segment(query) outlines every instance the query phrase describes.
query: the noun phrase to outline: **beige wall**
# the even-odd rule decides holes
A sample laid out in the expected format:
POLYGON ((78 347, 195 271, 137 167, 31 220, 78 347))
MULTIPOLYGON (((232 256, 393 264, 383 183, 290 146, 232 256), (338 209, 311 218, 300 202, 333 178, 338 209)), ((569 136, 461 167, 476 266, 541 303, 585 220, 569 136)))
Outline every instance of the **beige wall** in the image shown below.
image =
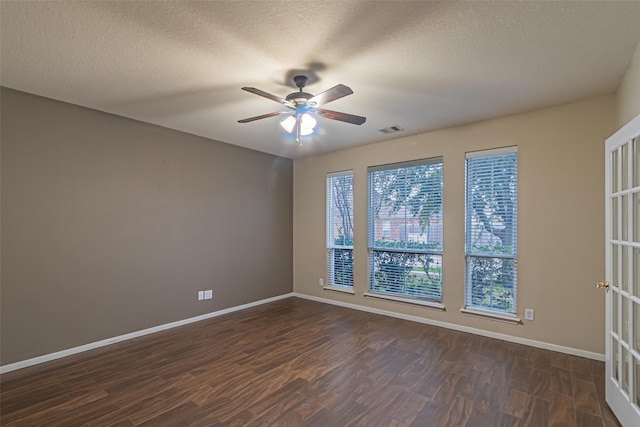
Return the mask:
POLYGON ((291 292, 292 282, 292 161, 68 104, 2 88, 1 97, 2 142, 1 193, 2 214, 1 365, 6 364, 186 318, 291 292), (197 290, 213 289, 214 300, 197 301, 197 290))
POLYGON ((616 110, 617 110, 617 127, 621 128, 632 119, 640 114, 640 44, 639 44, 618 90, 616 110))
POLYGON ((615 100, 613 95, 503 118, 295 160, 294 165, 294 291, 308 295, 442 321, 591 352, 604 353, 604 292, 595 289, 594 283, 604 277, 604 162, 603 158, 604 140, 615 131, 615 100), (367 286, 367 166, 435 156, 444 156, 444 262, 443 271, 445 312, 405 304, 370 299, 363 296, 367 286), (519 220, 518 313, 522 318, 525 308, 535 308, 535 321, 514 325, 464 316, 458 311, 463 305, 464 258, 464 152, 517 144, 519 155, 519 220), (355 295, 324 291, 318 284, 318 279, 326 277, 325 224, 325 182, 327 172, 354 169, 355 227, 354 257, 355 295))

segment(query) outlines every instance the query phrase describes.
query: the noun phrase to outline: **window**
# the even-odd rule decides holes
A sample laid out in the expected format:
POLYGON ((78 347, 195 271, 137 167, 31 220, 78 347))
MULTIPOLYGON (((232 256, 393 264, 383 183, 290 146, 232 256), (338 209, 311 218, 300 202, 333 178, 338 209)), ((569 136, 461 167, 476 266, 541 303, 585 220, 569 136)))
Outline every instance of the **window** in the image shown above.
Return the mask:
POLYGON ((369 190, 369 236, 368 240, 369 258, 369 293, 373 296, 397 298, 424 299, 435 301, 442 301, 442 258, 443 236, 442 199, 443 185, 443 163, 441 158, 402 163, 368 168, 369 190))
POLYGON ((327 176, 327 244, 328 286, 334 286, 353 289, 353 171, 346 172, 332 173, 327 176))
POLYGON ((465 231, 466 251, 465 308, 516 315, 516 282, 518 179, 517 151, 516 147, 466 153, 466 226, 465 231))

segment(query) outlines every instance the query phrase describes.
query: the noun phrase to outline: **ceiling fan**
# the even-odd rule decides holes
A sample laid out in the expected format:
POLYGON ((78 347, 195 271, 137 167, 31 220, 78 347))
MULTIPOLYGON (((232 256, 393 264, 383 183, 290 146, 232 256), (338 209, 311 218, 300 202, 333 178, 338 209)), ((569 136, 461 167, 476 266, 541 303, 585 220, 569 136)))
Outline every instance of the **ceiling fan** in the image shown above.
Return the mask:
POLYGON ((285 105, 289 110, 275 112, 239 120, 240 124, 284 114, 290 115, 280 123, 289 133, 296 131, 296 141, 301 144, 301 137, 312 133, 316 124, 315 115, 329 119, 359 125, 366 121, 365 117, 329 110, 318 107, 353 93, 350 87, 339 84, 315 96, 302 90, 309 79, 303 75, 296 75, 293 80, 299 90, 282 98, 252 87, 242 87, 243 90, 259 95, 285 105))

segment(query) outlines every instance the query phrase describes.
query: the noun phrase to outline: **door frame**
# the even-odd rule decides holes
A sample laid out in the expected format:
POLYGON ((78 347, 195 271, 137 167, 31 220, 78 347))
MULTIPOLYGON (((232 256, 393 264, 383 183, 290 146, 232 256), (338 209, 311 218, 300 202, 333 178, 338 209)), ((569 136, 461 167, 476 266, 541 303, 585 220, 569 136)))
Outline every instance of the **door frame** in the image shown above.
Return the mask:
MULTIPOLYGON (((623 426, 633 426, 640 425, 640 411, 623 393, 613 381, 612 347, 611 330, 612 326, 611 321, 612 297, 618 297, 618 290, 607 290, 605 300, 605 400, 623 426)), ((612 276, 612 264, 611 241, 612 236, 611 223, 612 219, 611 206, 612 183, 611 178, 611 150, 640 136, 640 114, 606 140, 605 147, 605 278, 613 287, 612 276)), ((629 384, 630 388, 634 386, 634 381, 637 381, 637 376, 629 384)), ((628 313, 629 319, 633 319, 633 313, 628 313)), ((626 220, 633 220, 628 215, 626 220)), ((623 327, 619 321, 618 328, 623 327)), ((628 155, 633 156, 631 150, 628 155)), ((629 375, 634 374, 631 369, 629 375)), ((617 310, 621 312, 621 306, 617 310)), ((628 173, 633 173, 630 169, 628 173)))

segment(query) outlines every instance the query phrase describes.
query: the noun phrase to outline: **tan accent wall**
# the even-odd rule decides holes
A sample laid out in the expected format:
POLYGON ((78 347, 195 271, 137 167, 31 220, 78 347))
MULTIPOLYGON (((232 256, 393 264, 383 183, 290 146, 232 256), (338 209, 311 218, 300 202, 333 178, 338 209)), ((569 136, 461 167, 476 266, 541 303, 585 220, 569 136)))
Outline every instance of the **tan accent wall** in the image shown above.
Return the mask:
POLYGON ((292 161, 100 112, 3 88, 1 94, 1 186, 1 266, 1 364, 3 365, 159 325, 291 292, 292 288, 292 161), (213 289, 213 300, 197 301, 197 290, 213 289))
POLYGON ((594 283, 604 277, 604 141, 615 129, 615 97, 608 96, 493 120, 295 160, 294 165, 294 292, 461 325, 591 352, 604 353, 604 292, 596 289, 594 283), (443 312, 417 306, 366 298, 362 295, 367 289, 367 170, 368 166, 437 156, 444 157, 444 224, 443 299, 447 310, 443 312), (521 325, 512 325, 462 315, 459 310, 463 306, 464 284, 464 174, 465 152, 517 144, 519 159, 519 213, 518 314, 524 318, 524 308, 535 309, 535 320, 521 325), (325 180, 328 172, 354 169, 354 261, 355 295, 325 291, 318 284, 318 278, 326 278, 325 219, 325 180))
POLYGON ((627 69, 617 93, 617 127, 620 128, 640 114, 640 44, 639 44, 633 57, 631 63, 627 69))

